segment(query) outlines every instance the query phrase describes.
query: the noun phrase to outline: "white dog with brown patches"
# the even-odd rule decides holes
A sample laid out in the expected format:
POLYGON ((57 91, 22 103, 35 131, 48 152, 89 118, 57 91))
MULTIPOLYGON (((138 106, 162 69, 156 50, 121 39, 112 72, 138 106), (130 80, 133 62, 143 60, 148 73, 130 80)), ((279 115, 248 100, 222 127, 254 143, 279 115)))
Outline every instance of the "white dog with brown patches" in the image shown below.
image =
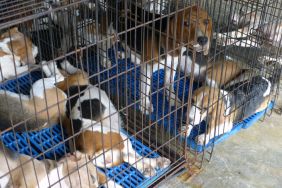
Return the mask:
POLYGON ((230 86, 224 90, 214 87, 204 86, 194 91, 192 101, 192 106, 189 112, 189 126, 187 134, 188 137, 194 125, 199 125, 204 119, 207 123, 207 129, 205 133, 198 135, 197 140, 198 144, 204 145, 205 144, 215 137, 231 131, 233 124, 239 122, 248 117, 267 108, 270 101, 270 96, 272 87, 272 83, 267 79, 261 76, 255 76, 248 79, 230 86))
POLYGON ((32 44, 31 40, 22 33, 17 30, 19 29, 15 27, 11 29, 0 35, 0 66, 1 72, 0 77, 0 81, 10 78, 28 71, 28 64, 35 64, 35 58, 38 54, 38 50, 36 46, 32 44))
POLYGON ((148 158, 140 156, 133 148, 130 140, 128 136, 122 132, 121 127, 123 123, 121 118, 118 112, 104 91, 94 86, 80 86, 78 87, 70 87, 68 91, 69 97, 73 96, 68 102, 66 106, 68 107, 67 113, 67 117, 64 122, 65 129, 66 129, 69 136, 80 133, 74 140, 76 149, 88 154, 93 160, 94 165, 103 168, 108 168, 116 166, 124 162, 128 163, 139 170, 144 176, 149 177, 154 176, 157 172, 157 170, 167 168, 171 161, 163 157, 153 158, 148 158))
POLYGON ((50 187, 55 188, 82 187, 97 188, 99 184, 98 181, 98 176, 96 167, 89 161, 87 157, 79 152, 77 152, 72 155, 67 155, 61 159, 57 162, 52 160, 47 160, 47 159, 40 161, 29 156, 23 154, 19 154, 5 147, 1 141, 0 146, 0 159, 2 162, 0 169, 0 187, 41 188, 45 188, 50 187))

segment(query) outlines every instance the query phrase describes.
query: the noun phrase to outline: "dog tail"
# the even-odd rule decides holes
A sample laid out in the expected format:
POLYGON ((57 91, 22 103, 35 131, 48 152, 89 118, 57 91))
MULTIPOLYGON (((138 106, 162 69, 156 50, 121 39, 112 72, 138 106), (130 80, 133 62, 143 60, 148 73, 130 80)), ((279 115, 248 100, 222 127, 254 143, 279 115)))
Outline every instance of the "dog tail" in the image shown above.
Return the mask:
POLYGON ((42 125, 44 124, 41 119, 36 120, 35 112, 33 112, 25 108, 25 99, 19 100, 19 95, 15 94, 11 96, 7 91, 7 95, 2 93, 0 95, 0 131, 4 131, 8 129, 10 130, 14 130, 17 132, 21 132, 25 131, 38 129, 38 125, 42 125))

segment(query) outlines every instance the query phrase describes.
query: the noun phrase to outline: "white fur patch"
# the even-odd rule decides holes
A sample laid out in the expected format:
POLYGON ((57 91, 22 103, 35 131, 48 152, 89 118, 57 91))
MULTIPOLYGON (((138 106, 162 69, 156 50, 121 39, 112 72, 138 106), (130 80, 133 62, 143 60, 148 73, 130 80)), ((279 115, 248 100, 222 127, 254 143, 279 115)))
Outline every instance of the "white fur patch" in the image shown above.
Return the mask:
MULTIPOLYGON (((3 186, 3 188, 7 187, 8 184, 10 179, 10 175, 9 174, 1 178, 0 179, 0 187, 2 188, 3 186)), ((8 172, 1 172, 0 170, 0 174, 5 174, 8 172)), ((7 162, 5 161, 4 161, 5 163, 7 162)))
POLYGON ((226 116, 230 114, 231 108, 231 103, 230 98, 227 91, 223 90, 220 90, 224 98, 223 102, 224 100, 225 111, 224 115, 226 116))
POLYGON ((63 174, 63 164, 61 164, 56 168, 52 169, 48 174, 48 176, 46 176, 42 179, 39 182, 37 187, 35 188, 47 188, 53 185, 52 188, 57 188, 66 187, 70 187, 68 186, 67 186, 64 180, 58 181, 63 178, 68 175, 67 174, 63 174))
POLYGON ((271 86, 272 86, 270 81, 264 77, 262 77, 266 82, 267 80, 268 85, 267 89, 263 95, 263 97, 265 97, 269 95, 270 95, 271 91, 271 86))
POLYGON ((38 52, 38 47, 34 45, 32 45, 32 54, 34 58, 37 56, 38 52))

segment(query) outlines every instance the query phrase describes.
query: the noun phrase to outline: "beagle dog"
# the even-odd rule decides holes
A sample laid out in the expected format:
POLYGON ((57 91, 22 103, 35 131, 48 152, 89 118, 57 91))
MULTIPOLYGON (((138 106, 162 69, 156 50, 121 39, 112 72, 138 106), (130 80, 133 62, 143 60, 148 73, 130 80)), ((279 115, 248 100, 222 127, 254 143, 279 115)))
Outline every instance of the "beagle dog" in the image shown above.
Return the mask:
POLYGON ((63 70, 60 71, 56 66, 54 62, 49 64, 42 62, 43 66, 42 67, 43 71, 47 77, 36 81, 32 86, 30 91, 30 95, 25 95, 4 90, 0 90, 0 127, 1 131, 8 129, 13 129, 20 132, 25 131, 39 129, 53 125, 58 123, 60 117, 64 115, 67 96, 62 89, 75 85, 83 84, 84 85, 89 83, 86 74, 82 71, 74 67, 67 61, 62 61, 61 66, 63 70), (66 73, 71 74, 65 77, 66 73))
MULTIPOLYGON (((197 6, 193 6, 184 9, 178 12, 174 15, 162 21, 167 23, 166 28, 158 31, 148 27, 136 29, 136 31, 126 33, 128 39, 132 39, 133 35, 137 40, 131 40, 127 40, 125 46, 126 51, 130 54, 131 61, 141 65, 141 105, 140 110, 144 113, 148 114, 154 110, 149 98, 151 83, 152 72, 161 68, 165 67, 165 81, 167 97, 173 106, 178 100, 171 88, 176 70, 178 66, 179 61, 187 59, 188 58, 181 58, 183 52, 188 51, 182 48, 182 44, 189 45, 193 42, 194 49, 198 52, 202 52, 206 56, 209 52, 212 30, 212 20, 206 11, 197 6), (137 37, 141 37, 141 41, 137 39, 137 37), (133 49, 137 49, 136 53, 133 49)), ((184 61, 179 63, 185 63, 184 61)))
POLYGON ((0 82, 2 81, 23 73, 28 71, 28 64, 34 64, 36 63, 35 58, 36 57, 38 52, 38 48, 34 45, 33 44, 31 40, 22 33, 19 31, 17 27, 15 27, 8 30, 0 35, 0 68, 1 72, 0 77, 0 82))
POLYGON ((104 91, 92 85, 86 86, 70 87, 67 92, 70 98, 70 99, 67 103, 67 114, 63 124, 68 136, 73 136, 72 142, 76 144, 69 144, 73 147, 88 155, 93 161, 94 165, 103 168, 108 168, 116 166, 124 162, 128 163, 139 170, 145 177, 150 177, 155 175, 157 170, 165 168, 169 166, 170 160, 163 157, 153 158, 148 158, 140 156, 133 148, 132 144, 127 134, 124 134, 121 128, 123 123, 119 113, 114 106, 104 91))
POLYGON ((215 137, 228 132, 233 128, 233 124, 239 122, 253 114, 261 111, 267 108, 270 98, 272 83, 267 79, 262 76, 255 76, 250 79, 237 83, 228 87, 223 90, 219 88, 213 87, 204 86, 194 91, 192 99, 192 106, 189 112, 189 121, 190 121, 187 133, 188 137, 193 127, 193 125, 197 125, 204 120, 207 122, 207 129, 205 133, 198 135, 197 140, 198 144, 203 145, 207 143, 215 137))
POLYGON ((2 162, 0 169, 0 187, 17 187, 40 188, 44 188, 51 187, 58 188, 62 187, 66 188, 75 187, 85 187, 98 188, 98 175, 96 167, 89 160, 86 156, 78 151, 71 155, 69 154, 64 157, 57 162, 52 160, 45 159, 40 161, 29 156, 15 152, 7 148, 0 141, 0 159, 2 162))

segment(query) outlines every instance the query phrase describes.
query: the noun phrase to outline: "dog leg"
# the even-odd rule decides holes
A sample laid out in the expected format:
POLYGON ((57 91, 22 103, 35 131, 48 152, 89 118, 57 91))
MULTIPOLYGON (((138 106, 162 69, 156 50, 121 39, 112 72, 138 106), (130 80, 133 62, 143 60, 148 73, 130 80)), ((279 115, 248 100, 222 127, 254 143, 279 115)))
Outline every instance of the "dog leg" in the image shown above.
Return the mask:
POLYGON ((210 142, 209 141, 215 137, 231 131, 233 127, 233 124, 231 120, 230 122, 226 121, 228 122, 219 125, 215 127, 215 130, 213 129, 210 130, 210 133, 202 134, 200 134, 200 135, 196 137, 197 144, 200 145, 205 145, 210 142))
POLYGON ((16 70, 15 75, 19 75, 28 71, 28 65, 23 65, 25 66, 16 67, 16 70))
POLYGON ((186 125, 180 127, 181 135, 184 136, 186 135, 186 137, 189 137, 191 132, 193 128, 193 124, 192 126, 189 122, 188 129, 187 129, 186 125))
POLYGON ((81 70, 70 64, 71 63, 67 60, 65 60, 60 63, 60 64, 63 70, 64 70, 68 73, 70 74, 74 74, 79 71, 81 70))
POLYGON ((142 65, 141 68, 140 74, 141 88, 140 98, 141 100, 140 105, 140 109, 143 113, 148 114, 154 111, 153 106, 150 100, 150 96, 149 96, 151 88, 151 84, 152 68, 151 64, 144 64, 146 65, 142 65))
POLYGON ((14 60, 13 57, 14 56, 7 55, 6 56, 0 57, 1 76, 0 77, 2 78, 1 80, 7 79, 14 76, 19 75, 28 71, 28 65, 20 66, 20 61, 19 57, 15 56, 14 60), (2 77, 3 74, 3 79, 2 77))
POLYGON ((110 45, 109 47, 106 40, 105 42, 99 43, 101 44, 97 46, 101 46, 97 48, 99 48, 99 54, 101 58, 102 62, 102 66, 105 68, 109 68, 112 67, 112 63, 108 56, 106 55, 108 55, 107 51, 108 53, 108 48, 110 48, 110 45))
POLYGON ((181 103, 180 99, 176 95, 174 89, 174 80, 176 72, 177 71, 173 68, 172 72, 171 69, 167 67, 165 71, 165 83, 166 93, 166 97, 169 102, 171 106, 180 106, 181 104, 181 103))

